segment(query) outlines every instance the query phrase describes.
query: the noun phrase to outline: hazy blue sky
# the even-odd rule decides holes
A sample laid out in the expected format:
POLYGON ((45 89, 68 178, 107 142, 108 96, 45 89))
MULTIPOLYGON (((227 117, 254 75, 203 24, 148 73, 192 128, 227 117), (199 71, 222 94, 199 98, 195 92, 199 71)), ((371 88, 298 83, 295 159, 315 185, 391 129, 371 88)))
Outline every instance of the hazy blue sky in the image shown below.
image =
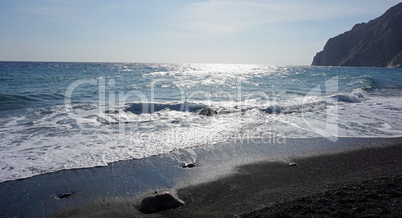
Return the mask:
POLYGON ((0 60, 35 61, 155 62, 182 63, 239 63, 287 65, 310 65, 314 54, 321 50, 328 39, 352 28, 354 24, 371 20, 381 15, 389 8, 399 2, 395 0, 308 0, 304 1, 296 0, 203 1, 177 0, 118 0, 114 1, 98 0, 0 0, 0 60))

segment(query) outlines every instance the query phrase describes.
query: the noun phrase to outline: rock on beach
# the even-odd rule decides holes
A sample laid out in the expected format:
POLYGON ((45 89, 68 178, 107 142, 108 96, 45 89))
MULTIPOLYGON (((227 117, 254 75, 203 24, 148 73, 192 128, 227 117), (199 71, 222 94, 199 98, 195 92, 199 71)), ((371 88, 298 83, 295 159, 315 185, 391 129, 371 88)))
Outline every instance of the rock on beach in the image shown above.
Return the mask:
POLYGON ((142 200, 141 204, 140 211, 144 213, 155 213, 160 211, 169 209, 181 206, 185 204, 183 201, 169 193, 170 192, 164 192, 162 193, 157 193, 147 197, 142 200))

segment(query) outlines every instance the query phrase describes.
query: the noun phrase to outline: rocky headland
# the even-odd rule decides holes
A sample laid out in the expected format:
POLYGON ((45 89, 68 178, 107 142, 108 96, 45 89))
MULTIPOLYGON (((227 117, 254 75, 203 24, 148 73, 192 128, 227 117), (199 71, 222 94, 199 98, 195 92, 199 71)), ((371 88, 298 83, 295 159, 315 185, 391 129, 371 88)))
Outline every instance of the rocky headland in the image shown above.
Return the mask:
POLYGON ((312 65, 319 66, 340 66, 363 67, 377 67, 402 68, 402 2, 388 9, 382 16, 365 23, 356 24, 351 30, 337 36, 329 39, 324 47, 323 51, 317 53, 313 60, 312 65))

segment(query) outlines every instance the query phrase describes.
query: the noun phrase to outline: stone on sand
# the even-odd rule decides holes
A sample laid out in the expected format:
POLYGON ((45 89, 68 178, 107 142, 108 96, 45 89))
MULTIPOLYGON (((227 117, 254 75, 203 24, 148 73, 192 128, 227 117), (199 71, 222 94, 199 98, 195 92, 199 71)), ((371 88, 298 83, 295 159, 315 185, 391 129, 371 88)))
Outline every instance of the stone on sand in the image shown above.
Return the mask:
POLYGON ((174 196, 168 192, 165 192, 161 193, 157 193, 147 197, 142 200, 141 205, 140 211, 144 213, 155 213, 160 211, 177 207, 181 206, 185 204, 182 200, 174 196))

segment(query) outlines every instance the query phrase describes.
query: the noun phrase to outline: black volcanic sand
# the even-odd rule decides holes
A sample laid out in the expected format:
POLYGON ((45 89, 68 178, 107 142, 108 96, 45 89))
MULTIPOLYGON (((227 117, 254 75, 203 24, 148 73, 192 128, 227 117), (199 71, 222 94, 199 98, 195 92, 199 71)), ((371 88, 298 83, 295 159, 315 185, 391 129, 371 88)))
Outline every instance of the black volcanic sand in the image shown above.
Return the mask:
POLYGON ((401 140, 396 145, 384 148, 373 148, 332 155, 325 155, 303 159, 294 160, 298 166, 290 166, 285 163, 262 163, 240 166, 233 175, 211 182, 178 190, 178 196, 187 203, 184 207, 159 213, 161 216, 174 217, 228 217, 240 215, 244 217, 265 217, 269 216, 276 217, 301 215, 306 216, 335 216, 339 217, 372 215, 401 217, 402 213, 402 178, 402 149, 401 140))
POLYGON ((119 161, 104 167, 68 170, 0 183, 0 217, 179 217, 265 216, 278 214, 285 215, 317 214, 327 216, 359 215, 364 213, 386 215, 401 213, 400 198, 402 155, 402 138, 339 138, 336 142, 321 138, 314 139, 286 139, 286 143, 231 142, 226 145, 208 146, 174 151, 170 153, 137 160, 119 161), (155 191, 170 191, 178 195, 186 204, 182 207, 153 214, 142 214, 138 209, 142 199, 155 191), (187 168, 182 167, 195 162, 195 167, 187 168), (289 162, 294 162, 297 166, 289 166, 289 162), (376 209, 372 205, 382 207, 376 209))
POLYGON ((181 207, 152 214, 142 214, 138 209, 140 203, 143 196, 134 199, 98 202, 67 210, 55 214, 51 216, 68 217, 191 217, 282 217, 307 216, 334 217, 355 216, 390 216, 399 217, 402 212, 401 205, 402 147, 401 138, 383 140, 379 139, 366 140, 367 145, 375 143, 378 147, 379 142, 383 141, 385 145, 375 148, 369 148, 333 154, 321 155, 305 158, 296 158, 286 162, 259 162, 251 164, 246 164, 235 167, 232 173, 209 182, 193 185, 186 185, 174 191, 186 204, 181 207), (289 166, 289 162, 294 162, 297 166, 289 166))
POLYGON ((402 175, 395 175, 395 176, 375 178, 370 180, 341 186, 335 189, 331 189, 326 192, 299 198, 291 201, 275 204, 274 206, 251 212, 242 215, 241 217, 285 217, 306 216, 310 217, 314 216, 349 217, 371 217, 375 216, 398 217, 402 217, 402 175))

